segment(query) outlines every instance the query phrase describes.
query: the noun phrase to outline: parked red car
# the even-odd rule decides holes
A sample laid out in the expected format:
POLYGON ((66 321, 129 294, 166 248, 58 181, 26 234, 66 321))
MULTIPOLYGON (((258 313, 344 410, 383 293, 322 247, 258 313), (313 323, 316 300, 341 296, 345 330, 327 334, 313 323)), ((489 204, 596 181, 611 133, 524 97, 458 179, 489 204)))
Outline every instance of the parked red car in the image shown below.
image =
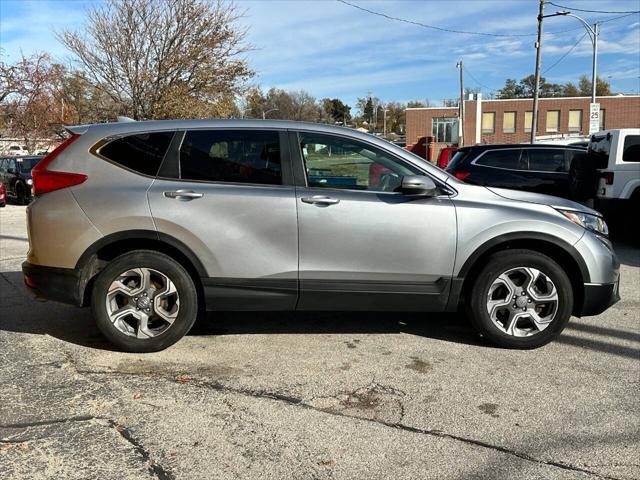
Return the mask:
POLYGON ((3 184, 1 182, 0 185, 0 207, 5 207, 6 203, 6 190, 3 184))
POLYGON ((456 151, 458 147, 443 147, 440 151, 437 162, 437 166, 442 169, 445 169, 456 151))

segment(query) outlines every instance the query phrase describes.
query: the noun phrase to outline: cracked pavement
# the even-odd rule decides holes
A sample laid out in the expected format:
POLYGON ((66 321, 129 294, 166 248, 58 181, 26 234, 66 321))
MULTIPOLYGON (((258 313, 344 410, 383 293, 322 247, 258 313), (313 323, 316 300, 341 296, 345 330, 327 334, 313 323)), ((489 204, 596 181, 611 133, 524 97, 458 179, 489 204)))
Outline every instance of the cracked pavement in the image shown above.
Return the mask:
POLYGON ((23 288, 19 265, 27 252, 24 207, 8 205, 0 213, 0 479, 146 479, 265 478, 278 479, 423 478, 446 479, 493 478, 640 479, 640 251, 623 244, 615 245, 622 261, 621 302, 598 317, 573 319, 559 340, 536 351, 501 350, 482 344, 459 315, 292 313, 252 313, 211 315, 175 346, 163 352, 141 355, 116 352, 100 336, 87 309, 33 300, 23 288))

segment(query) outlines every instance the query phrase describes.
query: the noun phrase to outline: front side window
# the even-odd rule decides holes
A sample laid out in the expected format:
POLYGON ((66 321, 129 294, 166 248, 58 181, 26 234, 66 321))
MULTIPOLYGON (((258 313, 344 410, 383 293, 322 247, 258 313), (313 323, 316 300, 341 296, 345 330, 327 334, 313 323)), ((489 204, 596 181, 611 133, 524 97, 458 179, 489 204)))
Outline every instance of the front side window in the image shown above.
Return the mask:
POLYGON ((640 162, 640 135, 627 135, 624 142, 623 157, 623 162, 640 162))
POLYGON ((432 119, 432 134, 436 142, 441 143, 458 143, 458 117, 439 117, 432 119))
POLYGON ((564 150, 556 149, 533 148, 528 149, 529 165, 529 171, 550 172, 567 172, 568 168, 564 150))
POLYGON ((275 185, 280 185, 282 181, 281 170, 281 156, 279 136, 278 131, 200 130, 187 131, 180 148, 179 160, 180 170, 180 178, 186 180, 275 185))
POLYGON ((155 176, 157 173, 175 132, 152 132, 148 133, 143 133, 117 138, 99 148, 98 154, 124 167, 139 173, 151 176, 155 176))
POLYGON ((487 150, 477 161, 473 162, 478 165, 499 168, 515 170, 526 170, 526 160, 521 160, 521 149, 502 149, 500 150, 487 150))
POLYGON ((560 114, 560 110, 551 110, 547 111, 546 118, 546 132, 558 132, 559 130, 560 114))
POLYGON ((19 170, 23 173, 27 174, 28 173, 39 163, 40 159, 41 158, 24 158, 20 160, 19 159, 18 164, 19 170))
POLYGON ((490 134, 495 132, 495 112, 486 112, 482 114, 482 133, 486 133, 490 134))
POLYGON ((516 112, 504 112, 503 117, 503 133, 515 133, 516 129, 516 112))
POLYGON ((419 170, 411 165, 403 162, 378 148, 365 143, 347 138, 313 133, 300 133, 299 138, 309 187, 316 187, 393 192, 400 186, 402 176, 422 174, 419 170))

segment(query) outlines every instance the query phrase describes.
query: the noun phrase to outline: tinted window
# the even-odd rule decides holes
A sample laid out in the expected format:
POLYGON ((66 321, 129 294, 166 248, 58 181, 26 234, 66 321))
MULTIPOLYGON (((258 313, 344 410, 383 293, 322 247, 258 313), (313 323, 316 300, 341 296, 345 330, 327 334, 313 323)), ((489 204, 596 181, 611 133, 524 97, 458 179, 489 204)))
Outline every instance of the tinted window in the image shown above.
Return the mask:
POLYGON ((502 150, 487 150, 475 163, 479 165, 516 170, 526 170, 526 161, 521 162, 521 149, 504 149, 502 150))
POLYGON ((640 162, 640 135, 627 135, 624 142, 623 159, 624 162, 640 162))
POLYGON ((592 135, 589 145, 588 150, 589 155, 595 157, 596 167, 601 169, 607 167, 609 161, 609 157, 611 146, 611 137, 609 133, 605 135, 592 135))
POLYGON ((532 149, 527 149, 529 160, 529 171, 555 172, 567 172, 568 170, 565 158, 565 151, 560 149, 530 148, 532 149))
POLYGON ((156 175, 173 136, 174 132, 154 132, 128 136, 116 139, 100 148, 99 154, 116 163, 140 173, 152 176, 156 175))
POLYGON ((387 153, 366 143, 342 137, 307 133, 300 133, 300 140, 309 186, 320 187, 393 192, 400 186, 402 176, 422 173, 416 168, 404 163, 387 153))
POLYGON ((467 158, 471 150, 457 150, 453 155, 446 168, 446 171, 455 171, 456 168, 461 165, 465 158, 467 158))
POLYGON ((37 164, 41 159, 39 158, 23 158, 17 162, 19 168, 22 173, 29 173, 37 164))
POLYGON ((281 157, 279 137, 279 133, 275 131, 259 131, 204 130, 200 131, 187 131, 180 150, 180 178, 188 180, 211 181, 276 185, 281 183, 281 157))

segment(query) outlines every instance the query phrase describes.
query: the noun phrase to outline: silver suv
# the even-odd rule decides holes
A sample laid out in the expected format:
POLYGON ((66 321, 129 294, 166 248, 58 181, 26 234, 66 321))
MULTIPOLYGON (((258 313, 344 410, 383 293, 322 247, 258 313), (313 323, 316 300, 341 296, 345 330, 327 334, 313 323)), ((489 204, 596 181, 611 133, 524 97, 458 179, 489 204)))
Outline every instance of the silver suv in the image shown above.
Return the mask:
POLYGON ((531 193, 467 185, 412 154, 378 138, 345 128, 293 122, 224 120, 135 122, 69 127, 70 138, 33 169, 35 201, 28 207, 29 253, 23 268, 25 283, 41 297, 91 308, 103 335, 123 350, 138 352, 156 351, 172 345, 189 331, 198 315, 207 310, 332 310, 448 312, 464 308, 476 329, 494 344, 515 348, 536 348, 554 339, 572 316, 597 315, 618 300, 619 267, 600 214, 568 200, 531 193))

